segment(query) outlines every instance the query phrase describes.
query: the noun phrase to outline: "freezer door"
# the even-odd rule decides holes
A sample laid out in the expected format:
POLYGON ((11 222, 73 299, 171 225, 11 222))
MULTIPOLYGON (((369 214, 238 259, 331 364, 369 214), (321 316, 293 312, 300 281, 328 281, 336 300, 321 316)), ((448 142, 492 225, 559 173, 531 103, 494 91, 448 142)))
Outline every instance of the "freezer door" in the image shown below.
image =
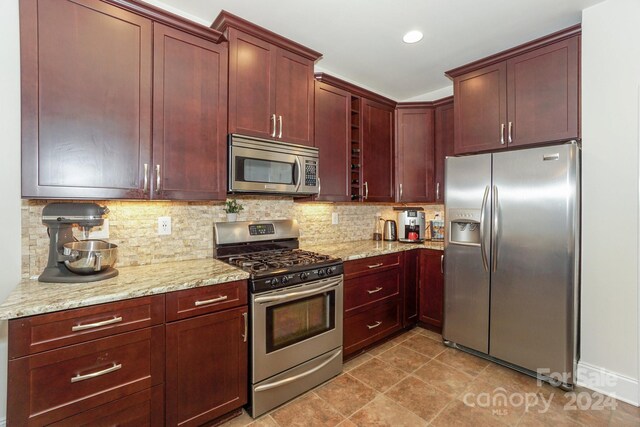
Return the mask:
MULTIPOLYGON (((577 290, 577 245, 579 233, 579 152, 574 144, 561 145, 495 154, 493 158, 494 212, 494 242, 492 265, 490 355, 533 371, 546 370, 550 373, 572 373, 575 349, 574 338, 574 302, 577 290)), ((562 381, 572 383, 573 377, 562 381)))
POLYGON ((444 261, 445 303, 443 331, 444 339, 484 353, 488 353, 489 310, 489 284, 490 276, 487 258, 490 240, 491 161, 491 154, 447 158, 445 165, 445 180, 447 190, 445 194, 445 256, 444 261), (481 249, 485 249, 485 260, 482 255, 481 249), (480 227, 481 219, 485 223, 480 227))

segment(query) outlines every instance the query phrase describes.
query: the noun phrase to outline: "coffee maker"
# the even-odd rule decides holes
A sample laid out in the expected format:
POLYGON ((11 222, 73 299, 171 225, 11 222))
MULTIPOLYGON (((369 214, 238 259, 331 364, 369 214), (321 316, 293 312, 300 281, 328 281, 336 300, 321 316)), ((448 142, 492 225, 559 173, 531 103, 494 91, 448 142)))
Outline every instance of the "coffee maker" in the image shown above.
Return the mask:
POLYGON ((424 242, 426 227, 425 214, 423 208, 417 207, 408 207, 404 208, 394 208, 394 210, 398 212, 397 216, 398 220, 398 241, 402 242, 415 243, 424 242))
POLYGON ((43 224, 47 226, 50 239, 48 262, 46 267, 37 280, 43 282, 66 283, 81 283, 101 280, 117 276, 119 271, 113 268, 117 254, 117 246, 100 240, 86 240, 78 241, 73 234, 73 227, 78 226, 82 230, 83 238, 87 238, 91 229, 104 223, 104 217, 109 211, 107 207, 103 207, 93 203, 51 203, 44 207, 42 215, 43 224))

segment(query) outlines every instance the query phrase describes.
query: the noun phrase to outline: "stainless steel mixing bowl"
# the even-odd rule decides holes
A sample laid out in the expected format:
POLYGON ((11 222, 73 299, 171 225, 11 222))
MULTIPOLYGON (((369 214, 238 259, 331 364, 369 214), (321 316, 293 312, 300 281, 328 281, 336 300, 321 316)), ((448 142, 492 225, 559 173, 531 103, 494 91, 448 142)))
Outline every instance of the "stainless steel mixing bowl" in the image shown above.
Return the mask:
POLYGON ((72 272, 80 274, 94 274, 112 267, 116 261, 117 257, 117 245, 100 240, 84 240, 64 244, 63 249, 63 255, 73 258, 65 261, 66 267, 72 272))

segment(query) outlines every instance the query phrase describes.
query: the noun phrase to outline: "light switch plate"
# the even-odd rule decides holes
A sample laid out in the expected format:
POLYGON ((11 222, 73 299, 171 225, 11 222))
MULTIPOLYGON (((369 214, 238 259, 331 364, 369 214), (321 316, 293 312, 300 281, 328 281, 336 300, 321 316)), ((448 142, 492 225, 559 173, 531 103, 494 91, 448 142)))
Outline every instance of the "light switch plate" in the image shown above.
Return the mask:
POLYGON ((333 212, 332 215, 332 225, 336 225, 339 224, 339 214, 337 212, 333 212))

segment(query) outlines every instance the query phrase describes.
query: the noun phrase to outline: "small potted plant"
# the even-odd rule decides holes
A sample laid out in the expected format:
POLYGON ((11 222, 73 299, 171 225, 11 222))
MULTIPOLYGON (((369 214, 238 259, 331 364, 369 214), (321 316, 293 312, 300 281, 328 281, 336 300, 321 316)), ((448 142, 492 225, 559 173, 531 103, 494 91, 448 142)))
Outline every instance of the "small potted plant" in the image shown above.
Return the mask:
POLYGON ((237 214, 244 209, 243 205, 238 203, 236 199, 226 201, 224 210, 226 213, 228 222, 235 222, 237 219, 237 214))

